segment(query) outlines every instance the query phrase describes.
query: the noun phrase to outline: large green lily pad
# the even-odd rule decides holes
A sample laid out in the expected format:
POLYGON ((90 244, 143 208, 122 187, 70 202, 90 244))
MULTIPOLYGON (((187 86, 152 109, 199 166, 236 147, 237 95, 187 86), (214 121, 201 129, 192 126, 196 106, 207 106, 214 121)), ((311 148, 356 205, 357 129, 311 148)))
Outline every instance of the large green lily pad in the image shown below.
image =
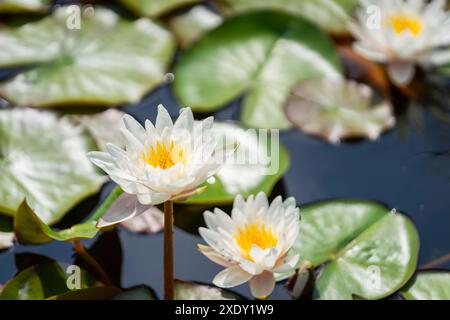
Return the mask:
POLYGON ((405 216, 399 213, 391 212, 385 207, 375 203, 362 201, 331 201, 303 207, 301 211, 300 234, 292 250, 300 255, 303 262, 308 262, 313 266, 323 265, 315 284, 314 295, 315 299, 346 299, 351 300, 354 295, 367 299, 378 299, 388 296, 402 287, 414 273, 418 256, 419 242, 418 235, 413 223, 405 216))
POLYGON ((180 7, 195 3, 202 1, 203 0, 119 0, 119 2, 137 14, 143 16, 156 17, 167 13, 171 11, 180 7))
POLYGON ((288 154, 284 147, 276 140, 271 141, 269 134, 263 134, 258 138, 258 130, 248 130, 238 126, 230 122, 216 122, 213 130, 223 137, 223 144, 229 145, 235 143, 238 145, 236 151, 225 163, 216 175, 214 184, 208 184, 205 191, 189 199, 185 202, 192 204, 220 204, 232 203, 236 195, 240 194, 246 196, 260 192, 264 192, 270 194, 274 186, 283 176, 289 167, 290 161, 288 154), (265 143, 264 138, 267 138, 268 144, 265 143))
MULTIPOLYGON (((55 263, 47 263, 29 267, 21 272, 8 282, 5 285, 0 294, 0 300, 40 300, 65 293, 70 292, 67 283, 73 284, 69 277, 73 274, 73 270, 66 269, 66 266, 55 263), (66 271, 71 271, 67 273, 66 271)), ((95 279, 84 271, 80 269, 80 289, 83 289, 91 287, 95 285, 95 279)))
POLYGON ((0 13, 17 13, 38 12, 44 12, 50 9, 51 0, 2 0, 0 3, 0 13))
POLYGON ((33 68, 0 85, 0 94, 14 104, 36 107, 52 107, 68 105, 73 106, 105 105, 112 106, 139 101, 143 95, 163 82, 167 67, 174 51, 174 40, 170 33, 147 18, 143 18, 133 22, 123 20, 112 11, 96 7, 93 16, 81 15, 80 25, 76 25, 77 15, 63 7, 56 10, 53 15, 17 28, 1 29, 0 36, 2 47, 0 54, 0 67, 5 67, 27 65, 33 68))
POLYGON ((97 222, 114 202, 123 192, 120 188, 116 187, 102 204, 88 220, 82 223, 74 225, 68 229, 54 230, 46 223, 40 219, 38 215, 32 210, 26 202, 23 202, 16 213, 14 221, 14 231, 18 241, 22 244, 34 245, 47 243, 54 240, 71 242, 75 240, 95 238, 99 230, 96 225, 97 222))
POLYGON ((422 271, 418 272, 416 276, 400 291, 401 296, 407 300, 450 300, 450 271, 435 271, 431 270, 429 271, 422 271))
POLYGON ((91 138, 64 118, 59 118, 51 113, 28 109, 0 110, 0 176, 0 212, 12 215, 16 213, 24 198, 37 214, 41 220, 48 224, 54 223, 61 219, 67 211, 83 199, 97 192, 105 180, 96 170, 85 154, 94 148, 94 143, 91 138))
POLYGON ((359 0, 286 0, 282 1, 278 0, 267 0, 263 1, 257 0, 222 0, 226 13, 231 14, 248 11, 265 9, 278 10, 297 15, 306 19, 318 25, 327 31, 338 34, 343 34, 347 33, 347 23, 350 18, 349 15, 353 9, 359 2, 359 0))
POLYGON ((285 117, 283 107, 292 86, 300 80, 327 77, 340 77, 341 66, 335 48, 329 39, 315 26, 301 19, 280 13, 258 12, 236 17, 227 21, 204 37, 182 56, 175 70, 174 90, 181 104, 192 107, 194 111, 209 112, 215 111, 246 92, 246 96, 242 104, 241 119, 244 124, 251 127, 266 128, 289 128, 290 124, 285 117))

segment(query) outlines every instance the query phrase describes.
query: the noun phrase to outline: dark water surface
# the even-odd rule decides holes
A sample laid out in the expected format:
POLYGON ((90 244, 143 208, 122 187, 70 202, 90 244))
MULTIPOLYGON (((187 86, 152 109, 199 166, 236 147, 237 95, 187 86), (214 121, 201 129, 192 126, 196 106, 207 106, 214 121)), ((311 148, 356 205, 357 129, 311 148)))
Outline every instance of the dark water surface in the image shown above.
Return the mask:
MULTIPOLYGON (((291 157, 291 166, 284 179, 283 184, 287 195, 296 197, 299 206, 317 201, 335 198, 354 198, 376 200, 409 215, 415 223, 420 233, 421 245, 419 267, 450 252, 450 154, 444 154, 450 147, 450 131, 448 125, 426 114, 425 119, 425 130, 421 133, 411 130, 407 141, 403 141, 395 130, 389 132, 376 142, 365 141, 343 144, 335 146, 293 130, 281 134, 282 143, 289 150, 291 157)), ((153 287, 160 296, 162 295, 162 235, 137 235, 120 228, 119 233, 123 253, 122 272, 122 287, 128 287, 143 284, 153 287)), ((177 278, 210 283, 214 275, 222 269, 208 260, 196 250, 196 244, 202 241, 199 237, 177 228, 175 235, 175 271, 177 278)), ((17 253, 32 252, 44 255, 63 262, 72 263, 72 249, 69 244, 55 242, 42 246, 16 246, 7 251, 0 253, 0 283, 4 283, 14 275, 16 270, 14 260, 17 253)), ((123 108, 142 122, 147 118, 154 120, 156 113, 156 105, 162 103, 168 108, 173 116, 177 116, 178 108, 169 87, 165 86, 157 90, 135 106, 123 108)), ((236 102, 216 114, 216 119, 239 119, 239 103, 236 102)), ((273 294, 272 299, 283 299, 289 297, 281 283, 273 294)), ((247 284, 234 289, 239 293, 249 296, 247 284)), ((85 216, 84 208, 77 208, 70 216, 85 216)), ((105 197, 113 186, 109 184, 102 191, 101 200, 105 197)), ((450 263, 446 262, 438 267, 450 269, 450 263)), ((93 197, 89 202, 98 201, 98 197, 93 197)), ((84 242, 88 247, 93 241, 84 242)))

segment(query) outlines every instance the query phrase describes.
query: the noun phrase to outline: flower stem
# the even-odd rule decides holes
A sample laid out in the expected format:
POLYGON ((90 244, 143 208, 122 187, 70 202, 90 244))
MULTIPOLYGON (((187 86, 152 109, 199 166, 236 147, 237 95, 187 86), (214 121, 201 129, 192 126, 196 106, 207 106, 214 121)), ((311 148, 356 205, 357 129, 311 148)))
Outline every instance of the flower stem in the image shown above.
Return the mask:
POLYGON ((163 264, 164 278, 164 300, 174 300, 174 268, 173 245, 173 201, 166 201, 164 204, 164 260, 163 264))
POLYGON ((86 250, 79 240, 74 240, 73 243, 74 249, 79 256, 84 260, 95 274, 96 277, 105 285, 110 286, 114 286, 114 285, 104 270, 101 266, 86 250))

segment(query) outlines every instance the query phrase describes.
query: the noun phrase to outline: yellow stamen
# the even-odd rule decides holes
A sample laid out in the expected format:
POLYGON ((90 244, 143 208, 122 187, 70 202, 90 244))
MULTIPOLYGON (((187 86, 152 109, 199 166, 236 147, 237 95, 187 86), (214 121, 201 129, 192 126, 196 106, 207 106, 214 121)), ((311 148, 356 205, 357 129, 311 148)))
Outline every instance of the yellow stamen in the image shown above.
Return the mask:
POLYGON ((150 147, 148 153, 142 153, 142 160, 146 163, 156 168, 167 169, 173 166, 178 163, 185 163, 187 157, 186 153, 182 147, 172 141, 168 146, 165 142, 158 142, 155 147, 150 147))
POLYGON ((246 224, 243 229, 239 228, 238 229, 235 235, 235 239, 238 245, 242 251, 244 257, 249 260, 253 260, 250 256, 250 251, 253 245, 257 245, 259 247, 264 250, 271 247, 276 247, 278 243, 278 240, 276 236, 272 231, 270 226, 266 227, 265 225, 261 224, 252 224, 248 225, 246 224))
POLYGON ((388 23, 392 28, 397 35, 399 35, 406 31, 410 31, 411 34, 415 37, 419 36, 423 30, 423 25, 421 21, 418 17, 414 16, 409 16, 402 14, 392 16, 388 19, 388 23))

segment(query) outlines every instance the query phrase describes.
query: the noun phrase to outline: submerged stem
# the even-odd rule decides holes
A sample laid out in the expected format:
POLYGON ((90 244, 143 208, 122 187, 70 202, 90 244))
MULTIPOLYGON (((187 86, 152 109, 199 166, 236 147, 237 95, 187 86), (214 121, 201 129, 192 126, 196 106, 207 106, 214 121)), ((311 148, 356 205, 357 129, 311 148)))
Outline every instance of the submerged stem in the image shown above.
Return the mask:
POLYGON ((92 270, 92 272, 95 272, 95 276, 104 284, 108 286, 114 286, 114 285, 104 270, 101 266, 86 250, 79 240, 74 240, 73 243, 74 249, 79 256, 87 263, 92 270))
POLYGON ((164 282, 164 300, 174 300, 174 268, 173 245, 173 201, 166 201, 164 204, 164 260, 163 264, 164 282))

